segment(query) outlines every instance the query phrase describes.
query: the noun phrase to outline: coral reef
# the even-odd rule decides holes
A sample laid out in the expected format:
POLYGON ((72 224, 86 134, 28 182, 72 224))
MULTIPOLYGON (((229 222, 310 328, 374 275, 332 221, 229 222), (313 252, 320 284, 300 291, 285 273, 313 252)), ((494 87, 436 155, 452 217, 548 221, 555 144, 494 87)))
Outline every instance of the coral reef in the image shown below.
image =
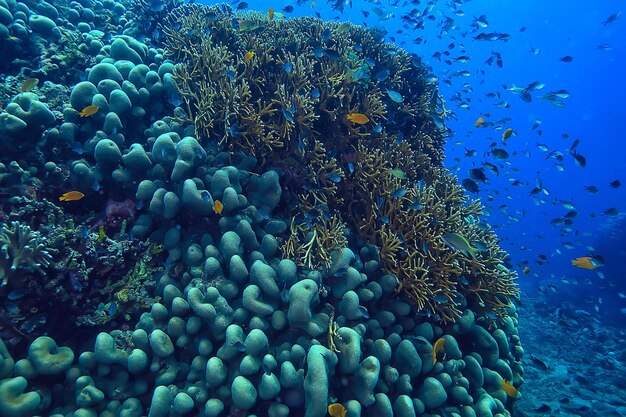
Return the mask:
POLYGON ((166 30, 166 52, 179 63, 174 73, 189 118, 202 142, 214 138, 231 150, 240 147, 258 157, 261 166, 284 168, 286 185, 298 198, 284 254, 308 268, 329 266, 328 254, 343 245, 342 224, 350 226, 363 239, 379 247, 383 269, 399 279, 401 292, 421 311, 431 312, 444 321, 453 322, 466 306, 493 319, 504 317, 510 299, 518 296, 513 273, 505 267, 506 254, 499 248, 494 234, 477 227, 481 209, 478 202, 468 202, 456 180, 442 170, 443 135, 434 121, 446 112, 437 108, 438 92, 424 81, 426 69, 401 50, 375 42, 372 33, 349 24, 324 23, 309 19, 275 21, 254 11, 234 17, 240 28, 231 30, 230 9, 189 5, 174 10, 167 25, 181 30, 166 30), (439 236, 453 231, 482 246, 478 259, 467 259, 449 250, 439 236), (348 116, 355 113, 366 115, 367 124, 350 123, 348 116), (320 35, 327 29, 333 40, 327 46, 320 35), (255 51, 255 55, 246 62, 245 51, 255 51), (388 79, 375 76, 379 71, 388 72, 388 79))
MULTIPOLYGON (((7 105, 8 141, 20 141, 19 118, 34 135, 19 155, 1 156, 2 215, 7 224, 20 225, 51 254, 42 276, 31 269, 28 281, 9 278, 0 291, 9 300, 0 304, 0 412, 9 415, 219 415, 324 416, 330 403, 342 402, 349 415, 511 415, 523 377, 522 348, 517 332, 515 273, 507 267, 505 254, 492 231, 482 223, 480 202, 470 200, 443 166, 446 108, 420 59, 382 41, 376 32, 349 24, 307 18, 279 19, 256 12, 234 12, 229 5, 207 6, 164 0, 124 3, 111 0, 90 4, 59 3, 57 19, 27 19, 34 30, 49 32, 49 44, 68 53, 56 71, 54 53, 45 58, 45 78, 74 83, 65 102, 23 90, 7 105), (26 99, 44 116, 32 123, 16 106, 26 99), (451 234, 467 246, 460 248, 445 242, 451 234), (70 190, 75 198, 52 204, 70 190), (65 64, 78 67, 63 79, 65 64)), ((17 30, 16 14, 35 15, 29 8, 0 0, 8 30, 17 30)))

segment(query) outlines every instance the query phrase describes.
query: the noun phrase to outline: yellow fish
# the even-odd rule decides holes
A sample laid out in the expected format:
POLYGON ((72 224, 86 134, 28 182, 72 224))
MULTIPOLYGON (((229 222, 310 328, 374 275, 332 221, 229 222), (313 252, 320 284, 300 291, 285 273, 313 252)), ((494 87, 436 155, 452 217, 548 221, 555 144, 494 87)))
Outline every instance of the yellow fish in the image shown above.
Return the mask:
POLYGON ((509 127, 503 132, 502 136, 502 140, 505 140, 509 138, 513 133, 513 129, 509 127))
POLYGON ((255 56, 255 52, 251 51, 248 51, 244 56, 244 61, 245 63, 249 63, 253 58, 255 56))
POLYGON ((595 264, 592 259, 591 257, 580 257, 571 261, 571 264, 580 268, 585 269, 590 269, 588 270, 596 269, 599 265, 595 264))
POLYGON ((82 117, 88 117, 93 115, 97 113, 99 109, 99 107, 95 105, 90 105, 86 107, 81 111, 79 112, 79 116, 82 117))
POLYGON ((485 123, 485 119, 482 117, 480 117, 475 121, 474 126, 476 127, 480 127, 485 123))
POLYGON ((20 92, 28 92, 38 85, 40 79, 36 78, 26 78, 21 85, 18 90, 20 92))
POLYGON ((444 349, 445 338, 441 337, 435 343, 433 347, 433 352, 432 356, 434 365, 437 361, 437 354, 444 349))
POLYGON ((212 208, 213 208, 213 211, 217 214, 221 214, 224 206, 223 205, 220 200, 215 200, 215 201, 212 208))
POLYGON ((270 6, 268 12, 268 16, 269 20, 273 20, 274 16, 274 11, 273 7, 270 6))
POLYGON ((333 403, 328 406, 328 414, 332 417, 345 417, 347 413, 347 411, 345 407, 340 403, 333 403))
POLYGON ((360 113, 349 113, 346 117, 346 119, 354 123, 362 125, 366 124, 369 122, 369 118, 365 115, 360 113))
POLYGON ((63 194, 59 197, 60 202, 61 201, 76 201, 82 199, 84 196, 84 194, 78 191, 71 191, 63 194))
POLYGON ((519 392, 510 382, 503 378, 502 383, 502 388, 506 393, 509 397, 516 398, 519 396, 519 392))

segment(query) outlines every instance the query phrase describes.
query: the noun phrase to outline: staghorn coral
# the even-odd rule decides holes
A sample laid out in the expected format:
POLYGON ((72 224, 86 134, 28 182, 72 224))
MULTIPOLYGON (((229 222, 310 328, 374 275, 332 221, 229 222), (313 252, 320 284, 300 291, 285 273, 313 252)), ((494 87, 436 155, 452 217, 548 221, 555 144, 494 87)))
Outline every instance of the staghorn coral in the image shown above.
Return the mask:
POLYGON ((47 239, 37 231, 31 230, 30 226, 13 221, 10 227, 5 224, 0 231, 0 273, 1 285, 7 285, 11 280, 15 279, 21 274, 25 272, 37 272, 43 275, 44 271, 43 268, 50 266, 52 259, 51 250, 47 244, 47 239))
POLYGON ((282 244, 283 253, 308 269, 330 266, 330 253, 346 244, 343 228, 355 230, 359 238, 378 247, 382 268, 399 280, 398 292, 420 311, 444 322, 454 322, 467 307, 492 321, 504 317, 510 301, 518 295, 514 273, 505 267, 506 256, 492 231, 480 229, 477 221, 482 209, 478 202, 468 200, 456 179, 443 168, 445 129, 443 121, 448 112, 435 86, 427 82, 428 70, 419 60, 393 45, 381 43, 372 31, 346 23, 324 22, 312 18, 273 20, 258 12, 235 13, 228 5, 206 7, 194 4, 177 7, 170 15, 164 28, 166 54, 179 63, 174 74, 187 115, 177 121, 193 125, 199 140, 206 144, 217 142, 224 151, 242 150, 257 157, 262 168, 281 167, 286 188, 296 197, 290 207, 292 218, 289 237, 282 244), (448 248, 440 236, 454 232, 485 247, 474 260, 448 248), (366 115, 366 124, 351 123, 346 117, 354 112, 366 115), (330 29, 331 41, 322 41, 322 31, 330 29), (392 100, 391 90, 403 99, 392 100))

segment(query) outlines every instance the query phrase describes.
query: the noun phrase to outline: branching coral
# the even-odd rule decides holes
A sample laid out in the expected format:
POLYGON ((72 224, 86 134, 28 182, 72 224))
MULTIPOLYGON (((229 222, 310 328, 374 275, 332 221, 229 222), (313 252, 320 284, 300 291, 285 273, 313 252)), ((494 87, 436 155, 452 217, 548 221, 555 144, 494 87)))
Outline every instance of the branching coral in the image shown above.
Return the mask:
POLYGON ((30 227, 14 221, 9 228, 5 223, 0 231, 0 273, 1 285, 5 285, 18 274, 21 272, 37 272, 44 275, 44 268, 50 266, 52 259, 51 251, 47 246, 47 239, 37 231, 33 231, 30 227))
POLYGON ((362 240, 378 246, 381 268, 397 277, 400 293, 419 309, 445 322, 453 322, 467 305, 491 319, 504 316, 511 298, 517 296, 514 273, 504 267, 505 255, 492 232, 480 229, 472 220, 481 214, 480 204, 469 201, 455 179, 443 167, 445 103, 428 79, 428 70, 419 60, 392 45, 381 43, 372 31, 346 23, 324 22, 312 18, 273 20, 258 12, 234 13, 229 6, 204 6, 183 4, 172 13, 164 28, 166 53, 178 62, 175 77, 187 115, 183 121, 194 125, 201 142, 217 141, 224 150, 242 150, 257 157, 262 168, 281 168, 284 184, 292 195, 290 236, 282 244, 282 252, 306 268, 326 268, 330 263, 330 253, 346 244, 344 228, 354 229, 362 240), (441 236, 453 232, 484 247, 474 259, 448 248, 441 236), (359 123, 349 120, 357 113, 359 123))

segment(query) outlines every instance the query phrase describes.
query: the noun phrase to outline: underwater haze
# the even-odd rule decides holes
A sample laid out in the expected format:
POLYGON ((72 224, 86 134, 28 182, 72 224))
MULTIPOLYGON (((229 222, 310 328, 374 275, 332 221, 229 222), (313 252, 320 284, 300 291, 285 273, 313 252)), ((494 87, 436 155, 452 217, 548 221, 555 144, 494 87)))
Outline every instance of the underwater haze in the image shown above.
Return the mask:
POLYGON ((624 136, 621 126, 626 88, 626 19, 623 2, 455 0, 329 0, 211 2, 180 0, 0 0, 0 416, 201 417, 374 417, 624 416, 626 325, 626 172, 624 136))

